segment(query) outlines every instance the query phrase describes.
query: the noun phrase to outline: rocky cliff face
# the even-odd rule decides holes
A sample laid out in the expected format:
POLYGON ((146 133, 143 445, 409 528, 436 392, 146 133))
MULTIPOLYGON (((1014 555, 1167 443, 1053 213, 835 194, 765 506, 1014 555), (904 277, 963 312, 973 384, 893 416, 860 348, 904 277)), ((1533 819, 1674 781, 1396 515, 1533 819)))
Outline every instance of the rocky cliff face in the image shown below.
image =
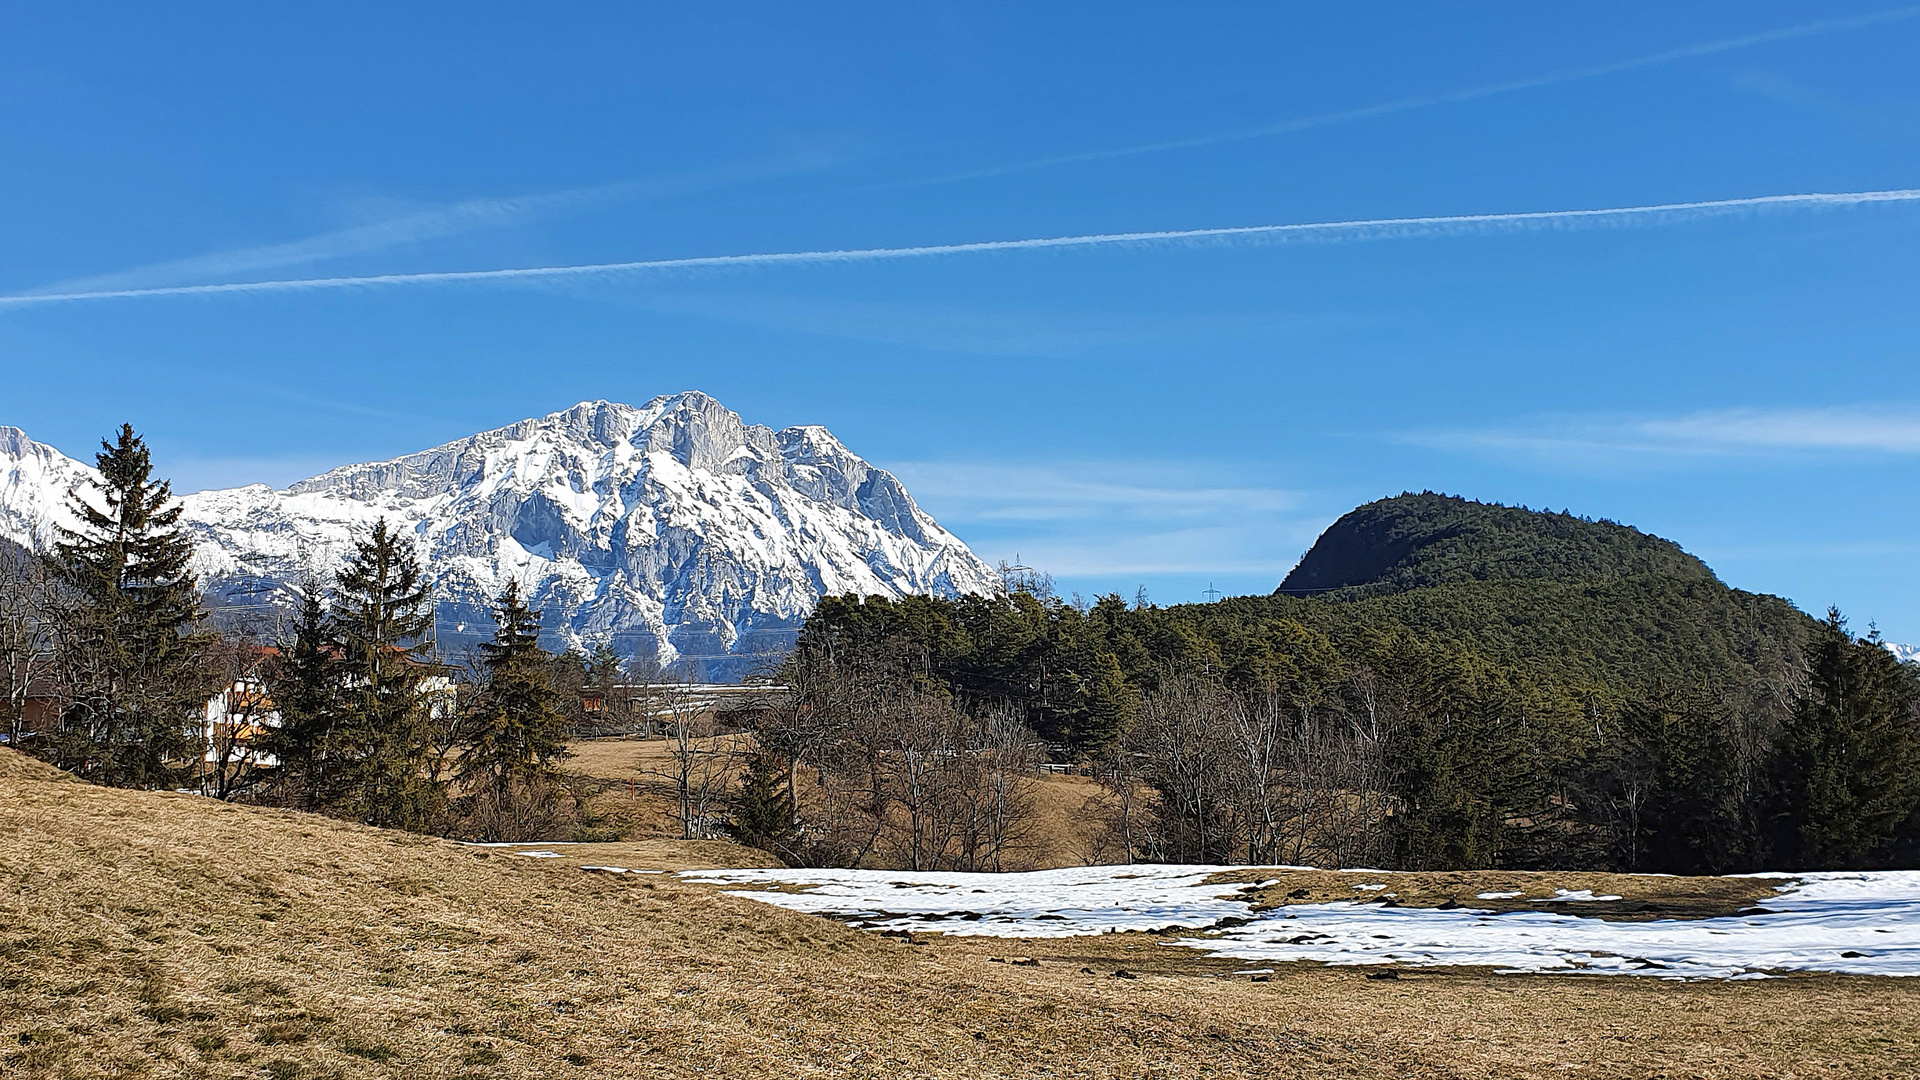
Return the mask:
MULTIPOLYGON (((607 635, 624 652, 699 660, 737 671, 749 657, 785 646, 821 595, 851 592, 886 595, 987 593, 998 589, 994 572, 918 507, 896 478, 858 458, 822 427, 803 426, 778 431, 750 424, 702 393, 657 398, 641 407, 595 401, 393 460, 341 468, 277 491, 263 485, 188 495, 185 519, 198 544, 197 569, 227 603, 259 602, 305 577, 328 578, 356 535, 383 516, 415 540, 442 601, 441 633, 449 645, 484 633, 487 600, 513 579, 534 597, 557 636, 576 642, 607 635)), ((12 460, 39 462, 16 500, 0 487, 0 534, 42 541, 28 524, 47 517, 50 485, 64 491, 78 465, 20 436, 12 460)))
POLYGON ((66 510, 66 492, 95 473, 93 469, 29 438, 18 428, 0 425, 0 536, 32 549, 47 550, 55 540, 57 526, 76 524, 66 510))

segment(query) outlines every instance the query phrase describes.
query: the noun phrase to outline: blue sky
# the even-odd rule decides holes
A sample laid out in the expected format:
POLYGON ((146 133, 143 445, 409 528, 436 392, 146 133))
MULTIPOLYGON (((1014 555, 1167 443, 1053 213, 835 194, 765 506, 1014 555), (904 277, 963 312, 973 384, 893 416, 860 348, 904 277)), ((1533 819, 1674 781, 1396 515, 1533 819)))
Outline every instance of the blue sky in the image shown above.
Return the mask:
MULTIPOLYGON (((1920 641, 1920 505, 1912 494, 1920 450, 1920 201, 1399 231, 1260 237, 324 289, 0 303, 0 419, 77 456, 122 418, 141 428, 183 488, 292 480, 337 464, 394 455, 594 397, 631 401, 697 387, 762 424, 820 423, 902 478, 925 506, 989 559, 1019 556, 1087 595, 1145 587, 1159 603, 1271 589, 1325 525, 1360 501, 1420 488, 1614 518, 1678 540, 1734 583, 1920 641)), ((1920 10, 1844 4, 1123 5, 410 5, 333 3, 296 14, 249 5, 13 5, 0 18, 0 295, 71 293, 1394 218, 1518 213, 1920 188, 1920 10)))

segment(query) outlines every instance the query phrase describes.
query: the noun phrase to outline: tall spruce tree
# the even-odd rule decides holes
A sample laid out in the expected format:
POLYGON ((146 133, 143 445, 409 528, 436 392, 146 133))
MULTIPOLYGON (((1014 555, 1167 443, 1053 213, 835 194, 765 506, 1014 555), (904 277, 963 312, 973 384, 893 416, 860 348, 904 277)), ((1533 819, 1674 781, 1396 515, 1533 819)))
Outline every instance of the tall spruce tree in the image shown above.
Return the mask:
POLYGON ((434 720, 428 682, 440 672, 427 658, 434 607, 413 547, 381 518, 366 538, 357 540, 337 583, 333 627, 342 652, 343 676, 340 717, 330 746, 340 752, 341 812, 378 826, 419 830, 429 827, 441 806, 441 790, 429 771, 434 720))
POLYGON ((587 656, 587 664, 589 676, 595 686, 612 686, 622 677, 625 660, 617 650, 610 638, 602 638, 593 642, 587 656))
POLYGON ((796 860, 801 840, 801 824, 792 786, 792 762, 771 745, 760 744, 748 753, 729 815, 729 829, 740 842, 767 851, 788 862, 796 860))
POLYGON ((49 561, 66 589, 61 612, 67 643, 61 667, 70 693, 58 735, 44 745, 55 762, 85 778, 112 785, 154 788, 176 787, 197 768, 204 739, 204 710, 212 688, 203 655, 212 637, 192 630, 200 615, 197 582, 188 565, 194 546, 177 524, 183 508, 174 502, 168 481, 153 478, 149 450, 130 425, 123 425, 115 441, 103 441, 97 460, 102 509, 79 488, 70 493, 70 507, 81 527, 62 530, 49 561))
POLYGON ((291 803, 309 811, 325 810, 341 797, 339 730, 342 722, 345 666, 336 632, 318 584, 310 581, 301 589, 301 602, 294 619, 291 637, 282 644, 280 660, 270 671, 267 689, 282 722, 262 735, 261 748, 277 759, 282 789, 291 803))
POLYGON ((1780 838, 1789 860, 1803 866, 1850 867, 1873 866, 1920 803, 1920 678, 1882 646, 1876 634, 1855 640, 1837 610, 1831 610, 1808 649, 1809 685, 1785 731, 1778 773, 1791 832, 1780 838))
POLYGON ((496 600, 494 641, 480 645, 485 682, 467 726, 467 746, 459 767, 459 780, 475 794, 504 803, 515 791, 549 775, 554 760, 564 754, 569 725, 552 677, 553 656, 540 647, 540 613, 526 605, 515 582, 510 582, 496 600))
POLYGON ((633 710, 618 688, 625 675, 626 659, 617 652, 611 638, 601 638, 593 643, 587 657, 587 684, 599 701, 598 711, 585 718, 601 733, 628 733, 633 710))
POLYGON ((1598 789, 1617 817, 1614 827, 1620 865, 1630 871, 1650 870, 1675 873, 1721 873, 1751 863, 1759 845, 1751 827, 1754 814, 1726 722, 1713 695, 1696 689, 1682 690, 1658 681, 1648 691, 1623 703, 1611 731, 1593 756, 1605 775, 1598 789))

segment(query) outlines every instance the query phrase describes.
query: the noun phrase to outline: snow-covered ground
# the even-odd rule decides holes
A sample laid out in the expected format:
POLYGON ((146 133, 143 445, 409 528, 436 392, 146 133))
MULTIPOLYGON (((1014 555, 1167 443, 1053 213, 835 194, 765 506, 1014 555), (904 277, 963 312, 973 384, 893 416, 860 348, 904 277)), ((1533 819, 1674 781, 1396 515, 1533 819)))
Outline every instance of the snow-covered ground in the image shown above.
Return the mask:
MULTIPOLYGON (((739 887, 733 894, 800 911, 846 918, 870 928, 1009 937, 1059 937, 1116 931, 1182 928, 1196 932, 1167 944, 1258 963, 1306 960, 1338 965, 1489 966, 1506 973, 1539 972, 1650 975, 1669 978, 1758 978, 1774 972, 1806 971, 1920 976, 1920 872, 1820 873, 1780 877, 1779 896, 1766 902, 1766 914, 1694 920, 1608 921, 1559 910, 1495 913, 1487 910, 1392 907, 1363 901, 1292 905, 1256 914, 1245 896, 1249 884, 1206 884, 1215 873, 1245 867, 1136 865, 1063 869, 1019 874, 980 874, 802 869, 685 871, 686 879, 739 887)), ((1563 905, 1604 898, 1561 890, 1538 901, 1563 905)), ((1390 882, 1392 874, 1355 871, 1357 886, 1390 882)))

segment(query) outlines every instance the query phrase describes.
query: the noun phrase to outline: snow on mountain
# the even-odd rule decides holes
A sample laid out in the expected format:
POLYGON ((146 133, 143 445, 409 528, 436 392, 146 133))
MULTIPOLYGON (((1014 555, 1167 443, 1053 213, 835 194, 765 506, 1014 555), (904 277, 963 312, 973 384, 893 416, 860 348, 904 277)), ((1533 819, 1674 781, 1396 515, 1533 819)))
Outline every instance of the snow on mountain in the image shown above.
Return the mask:
POLYGON ((77 523, 68 511, 66 494, 74 485, 95 474, 95 470, 27 437, 21 429, 0 425, 0 536, 32 549, 48 549, 55 540, 56 526, 74 527, 77 523))
MULTIPOLYGON (((881 595, 991 593, 1000 586, 996 573, 916 505, 895 477, 857 457, 822 427, 800 426, 780 431, 749 424, 707 395, 694 392, 657 398, 640 408, 600 400, 388 461, 343 467, 280 490, 261 485, 187 495, 184 521, 197 541, 196 569, 230 603, 334 570, 356 536, 383 516, 413 539, 432 574, 441 603, 442 636, 483 633, 487 603, 510 579, 521 581, 556 633, 572 642, 611 635, 621 651, 706 660, 742 657, 786 645, 820 596, 848 592, 881 595)), ((75 475, 92 471, 6 428, 0 431, 0 479, 19 476, 0 492, 0 535, 43 544, 46 521, 75 475)))
POLYGON ((1894 653, 1896 657, 1904 663, 1920 662, 1920 646, 1887 642, 1883 645, 1889 650, 1894 653))

